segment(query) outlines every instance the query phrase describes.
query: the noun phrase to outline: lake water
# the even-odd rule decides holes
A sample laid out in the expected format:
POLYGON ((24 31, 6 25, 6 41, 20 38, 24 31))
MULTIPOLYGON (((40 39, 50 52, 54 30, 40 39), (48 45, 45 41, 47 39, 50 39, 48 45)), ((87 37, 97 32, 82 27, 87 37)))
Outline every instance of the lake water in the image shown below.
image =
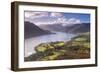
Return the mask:
POLYGON ((53 32, 56 34, 41 35, 43 36, 34 37, 27 39, 25 39, 25 57, 26 57, 32 54, 33 53, 35 53, 34 47, 41 43, 53 42, 60 41, 68 41, 73 37, 75 37, 75 34, 71 34, 62 32, 53 32))

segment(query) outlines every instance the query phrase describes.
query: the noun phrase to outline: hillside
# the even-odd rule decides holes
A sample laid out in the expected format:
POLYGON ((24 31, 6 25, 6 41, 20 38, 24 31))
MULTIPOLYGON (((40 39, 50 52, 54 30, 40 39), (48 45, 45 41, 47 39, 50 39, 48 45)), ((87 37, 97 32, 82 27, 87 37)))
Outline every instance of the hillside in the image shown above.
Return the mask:
POLYGON ((83 33, 91 31, 90 30, 90 23, 84 23, 80 24, 76 24, 72 26, 66 27, 65 31, 69 33, 83 33))
MULTIPOLYGON (((38 26, 40 27, 40 28, 51 31, 57 31, 69 33, 83 33, 91 31, 90 30, 90 23, 83 23, 81 24, 74 24, 70 26, 62 26, 62 24, 55 24, 49 25, 51 24, 45 25, 38 26)), ((67 24, 66 23, 66 25, 67 25, 67 24)))
POLYGON ((25 25, 24 28, 24 35, 25 39, 28 38, 32 37, 37 36, 48 34, 50 34, 50 32, 46 30, 44 30, 35 25, 35 24, 28 22, 25 21, 24 24, 25 25))
POLYGON ((45 29, 51 31, 64 31, 65 29, 66 28, 61 25, 63 24, 49 24, 47 25, 40 25, 39 27, 43 29, 45 29))

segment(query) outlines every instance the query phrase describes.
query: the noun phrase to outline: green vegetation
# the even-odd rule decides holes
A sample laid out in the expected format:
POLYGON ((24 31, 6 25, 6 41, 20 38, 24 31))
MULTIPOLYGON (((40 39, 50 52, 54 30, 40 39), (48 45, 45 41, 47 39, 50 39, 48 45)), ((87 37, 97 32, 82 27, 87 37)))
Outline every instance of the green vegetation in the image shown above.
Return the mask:
POLYGON ((38 52, 43 52, 47 51, 51 49, 51 50, 54 49, 58 47, 64 46, 64 42, 52 42, 50 43, 43 43, 35 47, 35 50, 38 52))
POLYGON ((83 58, 87 59, 85 58, 90 58, 90 33, 88 32, 86 33, 80 34, 77 36, 73 38, 72 39, 72 40, 65 42, 61 41, 46 43, 42 43, 35 47, 36 53, 31 55, 31 56, 25 58, 25 61, 43 61, 56 60, 71 59, 85 59, 83 58))

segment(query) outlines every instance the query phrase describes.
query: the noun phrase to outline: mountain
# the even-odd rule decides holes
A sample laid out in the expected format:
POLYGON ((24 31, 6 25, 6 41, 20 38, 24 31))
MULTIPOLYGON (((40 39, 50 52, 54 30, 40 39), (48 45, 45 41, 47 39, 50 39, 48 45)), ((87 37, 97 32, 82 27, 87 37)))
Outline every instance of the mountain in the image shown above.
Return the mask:
POLYGON ((65 27, 63 27, 61 23, 57 24, 50 24, 44 25, 44 24, 39 26, 40 28, 51 31, 64 31, 65 27))
POLYGON ((48 34, 52 33, 51 32, 47 30, 44 30, 40 28, 33 23, 31 23, 27 21, 25 21, 24 24, 24 33, 25 31, 24 35, 25 39, 28 38, 32 37, 37 36, 48 34))
POLYGON ((76 24, 68 27, 64 27, 66 28, 65 32, 72 33, 83 33, 91 31, 90 30, 90 23, 83 23, 81 24, 76 24))
POLYGON ((51 31, 57 31, 71 33, 80 33, 89 32, 90 30, 90 23, 84 23, 78 24, 74 24, 70 26, 62 26, 61 22, 60 24, 53 24, 43 25, 39 26, 40 28, 51 31))

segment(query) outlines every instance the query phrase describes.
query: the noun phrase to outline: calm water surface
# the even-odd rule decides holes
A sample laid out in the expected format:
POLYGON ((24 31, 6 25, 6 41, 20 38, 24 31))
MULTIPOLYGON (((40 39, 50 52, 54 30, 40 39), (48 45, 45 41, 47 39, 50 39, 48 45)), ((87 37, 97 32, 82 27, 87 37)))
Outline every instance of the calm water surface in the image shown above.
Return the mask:
POLYGON ((62 32, 53 32, 56 34, 41 35, 43 36, 34 37, 27 39, 25 39, 25 57, 26 57, 32 54, 33 53, 35 53, 34 47, 41 43, 53 42, 60 41, 68 41, 73 37, 75 37, 75 34, 71 34, 62 32))

